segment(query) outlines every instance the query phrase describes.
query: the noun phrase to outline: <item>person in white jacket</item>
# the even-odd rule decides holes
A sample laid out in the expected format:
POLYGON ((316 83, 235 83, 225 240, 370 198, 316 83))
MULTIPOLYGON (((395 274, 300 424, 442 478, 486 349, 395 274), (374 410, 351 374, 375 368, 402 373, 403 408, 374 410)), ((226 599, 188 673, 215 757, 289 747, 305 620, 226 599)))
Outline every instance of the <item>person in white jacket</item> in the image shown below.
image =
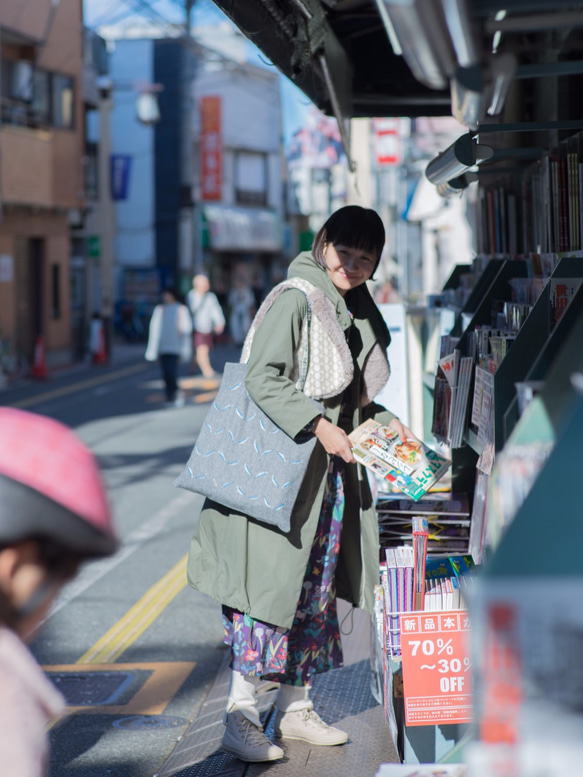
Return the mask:
POLYGON ((188 308, 177 300, 176 294, 171 288, 165 288, 162 293, 162 303, 155 307, 150 321, 148 342, 145 357, 149 361, 159 361, 164 381, 167 405, 184 405, 184 399, 182 394, 178 392, 178 370, 179 362, 190 362, 192 351, 191 344, 192 320, 188 308))

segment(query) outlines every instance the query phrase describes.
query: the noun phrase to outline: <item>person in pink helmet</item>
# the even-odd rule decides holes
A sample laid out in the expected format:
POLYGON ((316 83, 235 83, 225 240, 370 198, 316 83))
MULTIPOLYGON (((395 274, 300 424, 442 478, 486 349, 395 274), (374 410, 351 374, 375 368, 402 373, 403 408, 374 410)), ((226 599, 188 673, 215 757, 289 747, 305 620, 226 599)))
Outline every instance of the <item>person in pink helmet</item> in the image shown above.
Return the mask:
POLYGON ((25 411, 0 407, 0 761, 3 773, 27 777, 40 777, 46 773, 48 755, 47 722, 64 711, 64 699, 48 680, 24 643, 35 634, 62 586, 74 577, 83 560, 111 555, 118 546, 106 495, 95 458, 74 433, 57 421, 25 411))

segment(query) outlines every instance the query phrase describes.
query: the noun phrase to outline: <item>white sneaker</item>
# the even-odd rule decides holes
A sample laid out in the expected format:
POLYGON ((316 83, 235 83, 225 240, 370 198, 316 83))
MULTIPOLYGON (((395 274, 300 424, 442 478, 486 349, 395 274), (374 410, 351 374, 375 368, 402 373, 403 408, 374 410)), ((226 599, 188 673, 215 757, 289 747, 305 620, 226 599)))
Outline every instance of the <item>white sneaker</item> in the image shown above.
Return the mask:
POLYGON ((249 720, 238 710, 234 710, 226 714, 226 728, 222 743, 222 749, 246 762, 263 762, 279 760, 285 756, 282 748, 270 742, 264 733, 262 727, 254 724, 249 720))
POLYGON ((275 736, 279 738, 301 740, 314 745, 331 746, 343 744, 348 741, 348 734, 325 723, 313 709, 301 709, 303 710, 284 712, 278 710, 275 719, 275 736))

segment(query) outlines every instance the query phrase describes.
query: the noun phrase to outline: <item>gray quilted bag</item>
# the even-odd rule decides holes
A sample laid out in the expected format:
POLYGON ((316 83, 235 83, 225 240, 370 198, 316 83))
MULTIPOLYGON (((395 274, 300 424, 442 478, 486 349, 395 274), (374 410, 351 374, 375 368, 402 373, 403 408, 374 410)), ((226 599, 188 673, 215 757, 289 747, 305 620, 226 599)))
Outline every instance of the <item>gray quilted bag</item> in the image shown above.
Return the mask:
MULTIPOLYGON (((289 532, 291 514, 313 450, 317 440, 314 435, 308 434, 302 439, 294 440, 270 420, 249 396, 245 386, 246 363, 227 363, 217 395, 206 416, 185 469, 175 481, 174 485, 199 493, 220 504, 284 531, 289 532)), ((302 363, 299 385, 304 385, 308 364, 307 353, 302 363)), ((313 400, 316 412, 323 412, 323 407, 313 400)), ((311 317, 308 306, 308 331, 311 317)))
MULTIPOLYGON (((271 421, 253 401, 245 388, 246 363, 227 363, 217 396, 208 412, 185 468, 173 485, 199 493, 227 507, 288 532, 290 528, 290 517, 316 441, 315 435, 308 435, 298 443, 271 421)), ((316 409, 323 409, 314 402, 316 409)))

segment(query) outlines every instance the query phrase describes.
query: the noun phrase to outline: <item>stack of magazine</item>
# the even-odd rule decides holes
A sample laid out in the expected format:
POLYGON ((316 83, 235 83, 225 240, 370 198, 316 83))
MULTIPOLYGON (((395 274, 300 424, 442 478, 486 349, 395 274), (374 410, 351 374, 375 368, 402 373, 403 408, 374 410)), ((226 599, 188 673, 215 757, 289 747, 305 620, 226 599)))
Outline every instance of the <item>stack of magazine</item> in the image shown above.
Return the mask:
POLYGON ((428 523, 428 536, 427 551, 428 555, 461 554, 468 552, 470 535, 471 515, 468 495, 464 493, 449 493, 447 494, 426 494, 424 498, 416 502, 397 494, 379 496, 376 506, 379 528, 381 548, 392 547, 411 543, 412 533, 412 520, 414 516, 425 516, 428 523))
POLYGON ((453 448, 460 448, 464 442, 464 434, 467 424, 468 408, 473 376, 474 360, 471 356, 462 356, 460 350, 456 349, 452 352, 440 358, 437 367, 435 385, 434 411, 432 429, 433 434, 440 440, 445 441, 453 448))

